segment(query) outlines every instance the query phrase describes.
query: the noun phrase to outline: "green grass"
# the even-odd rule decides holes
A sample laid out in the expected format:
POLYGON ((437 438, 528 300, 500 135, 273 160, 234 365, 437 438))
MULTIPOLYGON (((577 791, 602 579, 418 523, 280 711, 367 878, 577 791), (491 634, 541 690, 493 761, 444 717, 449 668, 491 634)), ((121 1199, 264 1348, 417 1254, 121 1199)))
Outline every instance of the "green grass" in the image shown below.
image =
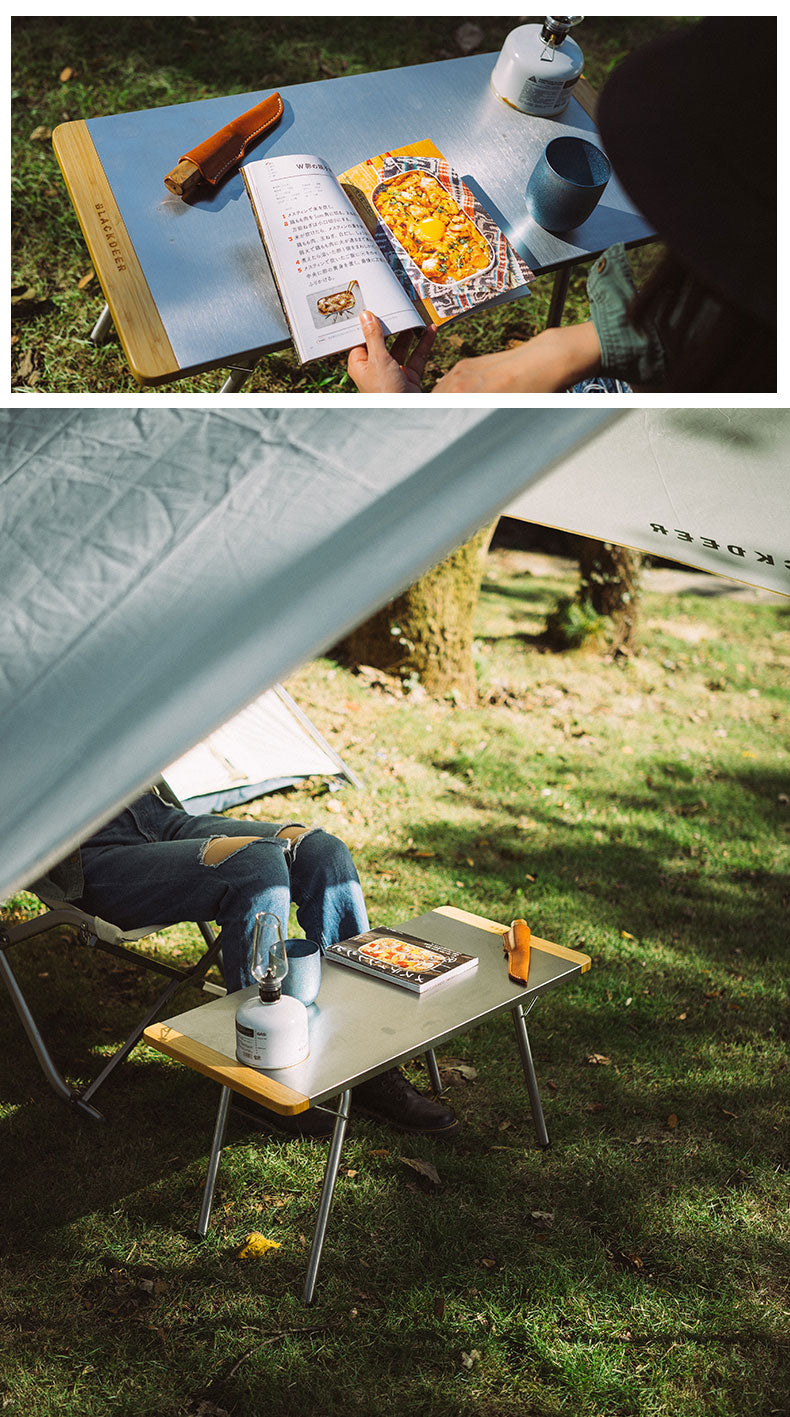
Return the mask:
MULTIPOLYGON (((510 1025, 499 1019, 439 1052, 463 1133, 454 1149, 356 1122, 348 1139, 314 1305, 306 1311, 299 1297, 325 1153, 320 1145, 259 1139, 233 1125, 220 1173, 211 1234, 203 1245, 194 1239, 216 1098, 211 1083, 141 1047, 102 1096, 108 1126, 84 1125, 47 1091, 4 994, 0 998, 5 1045, 0 1064, 2 1311, 0 1394, 8 1414, 152 1417, 229 1414, 405 1414, 561 1417, 767 1417, 787 1410, 786 958, 788 886, 787 611, 782 602, 647 591, 640 653, 616 663, 583 653, 554 656, 535 647, 545 615, 574 582, 559 564, 502 551, 491 555, 478 621, 479 708, 380 693, 327 659, 305 667, 289 687, 366 784, 329 795, 316 782, 250 806, 248 814, 314 821, 351 843, 375 921, 393 922, 446 901, 505 921, 523 912, 537 934, 585 950, 594 960, 589 975, 539 1002, 529 1027, 553 1147, 537 1150, 510 1025), (236 1250, 253 1228, 282 1244, 258 1262, 238 1260, 236 1250), (439 1191, 424 1191, 401 1157, 432 1160, 442 1181, 439 1191), (476 1070, 474 1077, 451 1070, 453 1058, 476 1070)), ((17 958, 55 1051, 75 1081, 87 1079, 139 1009, 145 989, 131 972, 54 941, 17 958)), ((151 944, 162 952, 195 947, 186 929, 151 944)))
MULTIPOLYGON (((17 18, 12 31, 12 283, 16 297, 12 338, 12 386, 47 392, 133 392, 137 389, 116 338, 97 350, 87 338, 104 304, 95 276, 82 290, 79 284, 92 268, 47 135, 65 121, 455 57, 460 53, 455 35, 464 18, 276 18, 190 19, 113 17, 17 18)), ((553 276, 536 279, 531 300, 465 320, 442 338, 427 371, 426 388, 462 356, 492 351, 536 333, 546 322, 553 276)), ((674 23, 669 18, 609 19, 587 18, 580 34, 586 58, 586 75, 597 88, 622 56, 674 23)), ((246 387, 252 392, 353 392, 342 356, 300 368, 290 349, 267 356, 246 387)), ((515 22, 513 18, 484 17, 480 51, 496 52, 515 22)), ((566 319, 587 318, 586 270, 578 267, 571 280, 566 319)), ((215 371, 178 383, 179 390, 201 392, 219 390, 224 375, 215 371)), ((645 250, 634 257, 642 268, 655 258, 645 250)))

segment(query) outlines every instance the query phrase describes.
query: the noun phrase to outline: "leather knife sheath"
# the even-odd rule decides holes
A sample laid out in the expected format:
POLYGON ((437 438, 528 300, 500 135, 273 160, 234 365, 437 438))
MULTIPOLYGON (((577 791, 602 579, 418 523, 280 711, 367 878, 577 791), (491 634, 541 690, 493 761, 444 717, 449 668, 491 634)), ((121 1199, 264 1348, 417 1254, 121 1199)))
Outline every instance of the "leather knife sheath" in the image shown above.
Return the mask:
POLYGON ((214 185, 235 165, 239 163, 250 145, 278 123, 283 113, 283 102, 279 93, 275 92, 260 103, 228 124, 212 136, 181 157, 189 159, 197 165, 205 181, 214 185))

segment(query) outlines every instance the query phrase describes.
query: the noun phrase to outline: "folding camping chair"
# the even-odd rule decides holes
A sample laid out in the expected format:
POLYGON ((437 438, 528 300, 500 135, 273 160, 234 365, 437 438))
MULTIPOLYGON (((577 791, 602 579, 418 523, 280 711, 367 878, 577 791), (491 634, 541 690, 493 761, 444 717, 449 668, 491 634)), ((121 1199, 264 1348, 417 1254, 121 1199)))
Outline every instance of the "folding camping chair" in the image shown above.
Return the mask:
MULTIPOLYGON (((93 1096, 138 1043, 144 1031, 184 983, 201 981, 220 953, 220 942, 208 922, 195 921, 206 943, 206 950, 194 966, 181 968, 148 957, 127 946, 164 928, 156 925, 125 931, 68 903, 47 899, 42 895, 40 899, 48 908, 45 913, 15 925, 0 927, 0 978, 5 983, 46 1079, 60 1097, 94 1120, 104 1120, 103 1115, 92 1103, 93 1096), (81 1090, 71 1089, 57 1068, 44 1041, 27 1000, 8 959, 8 953, 12 948, 63 925, 76 926, 76 943, 117 956, 146 970, 167 976, 168 983, 93 1081, 81 1090)), ((175 805, 181 805, 168 785, 160 781, 159 788, 175 805)), ((210 992, 225 993, 218 986, 204 985, 210 992)))

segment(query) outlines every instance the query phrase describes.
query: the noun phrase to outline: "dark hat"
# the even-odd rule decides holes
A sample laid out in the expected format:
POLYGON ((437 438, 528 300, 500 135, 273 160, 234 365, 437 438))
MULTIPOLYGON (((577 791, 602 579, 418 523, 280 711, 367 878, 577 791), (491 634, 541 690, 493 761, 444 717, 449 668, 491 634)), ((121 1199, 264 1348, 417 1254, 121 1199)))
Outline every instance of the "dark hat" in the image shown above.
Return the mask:
POLYGON ((597 119, 603 142, 622 187, 677 257, 731 304, 764 322, 776 323, 776 59, 777 31, 776 17, 708 18, 679 29, 634 52, 613 73, 602 91, 597 119))

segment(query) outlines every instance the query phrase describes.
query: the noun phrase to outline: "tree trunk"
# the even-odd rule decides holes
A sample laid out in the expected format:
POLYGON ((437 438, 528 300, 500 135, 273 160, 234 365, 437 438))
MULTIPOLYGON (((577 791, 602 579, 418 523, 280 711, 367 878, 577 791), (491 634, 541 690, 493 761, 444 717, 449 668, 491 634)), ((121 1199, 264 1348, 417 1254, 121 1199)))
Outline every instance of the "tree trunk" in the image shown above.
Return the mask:
POLYGON ((577 598, 580 602, 588 602, 597 613, 611 618, 614 631, 612 648, 615 652, 628 653, 635 647, 637 627, 642 559, 641 553, 622 547, 590 538, 579 538, 578 558, 581 577, 577 598))
POLYGON ((477 688, 472 649, 474 620, 488 545, 494 528, 489 525, 355 630, 337 647, 351 664, 367 664, 407 680, 415 676, 431 695, 453 694, 460 703, 471 704, 476 700, 477 688))

